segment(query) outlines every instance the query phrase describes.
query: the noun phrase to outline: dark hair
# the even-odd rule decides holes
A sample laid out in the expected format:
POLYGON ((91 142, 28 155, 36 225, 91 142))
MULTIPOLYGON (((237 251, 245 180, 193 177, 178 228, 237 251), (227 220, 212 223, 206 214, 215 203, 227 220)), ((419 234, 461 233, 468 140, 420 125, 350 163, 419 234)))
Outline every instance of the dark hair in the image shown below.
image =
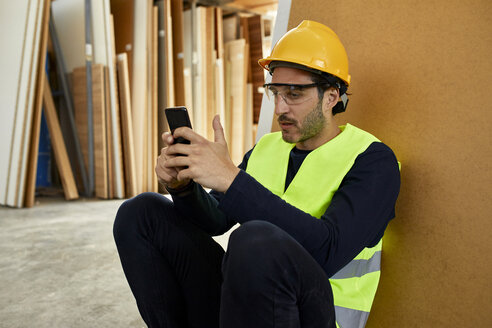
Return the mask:
MULTIPOLYGON (((311 72, 310 71, 311 79, 314 83, 320 83, 317 88, 318 90, 318 95, 320 100, 322 99, 325 91, 331 87, 336 87, 339 91, 341 96, 346 93, 348 88, 344 81, 337 77, 328 73, 322 72, 319 74, 311 72)), ((332 114, 335 115, 339 113, 344 112, 346 107, 342 102, 338 102, 332 109, 332 114)))

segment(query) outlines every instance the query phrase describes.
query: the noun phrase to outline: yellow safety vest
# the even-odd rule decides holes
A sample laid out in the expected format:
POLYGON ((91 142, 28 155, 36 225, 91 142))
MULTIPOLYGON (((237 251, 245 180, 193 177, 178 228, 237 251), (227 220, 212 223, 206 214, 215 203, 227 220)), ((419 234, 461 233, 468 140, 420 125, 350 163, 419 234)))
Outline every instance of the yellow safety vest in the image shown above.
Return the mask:
MULTIPOLYGON (((334 194, 338 189, 343 179, 353 165, 357 156, 366 150, 371 143, 379 141, 376 137, 354 126, 348 124, 340 127, 342 131, 338 136, 309 153, 289 186, 284 192, 290 152, 295 145, 283 141, 280 132, 268 134, 262 137, 255 147, 248 161, 246 172, 252 176, 270 191, 283 199, 290 204, 310 214, 315 217, 320 218, 328 207, 334 194)), ((366 248, 342 269, 330 278, 334 298, 337 326, 341 328, 364 327, 368 317, 378 284, 380 275, 380 264, 382 244, 382 239, 377 245, 371 248, 366 248)))

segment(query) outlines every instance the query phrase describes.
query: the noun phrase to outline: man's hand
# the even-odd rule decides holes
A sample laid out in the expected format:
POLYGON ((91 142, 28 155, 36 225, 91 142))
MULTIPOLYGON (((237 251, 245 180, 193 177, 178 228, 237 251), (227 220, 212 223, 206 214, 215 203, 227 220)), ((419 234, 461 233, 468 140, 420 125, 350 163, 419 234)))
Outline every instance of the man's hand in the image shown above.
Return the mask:
POLYGON ((226 141, 225 142, 224 132, 218 114, 213 118, 214 142, 210 142, 190 129, 185 127, 174 130, 174 138, 183 137, 192 143, 188 145, 184 144, 173 144, 168 147, 166 153, 167 159, 163 165, 168 169, 175 169, 178 174, 174 177, 178 181, 188 181, 191 179, 205 187, 213 189, 220 192, 226 192, 241 169, 236 167, 230 158, 226 141), (182 154, 186 156, 177 156, 177 154, 182 154))
POLYGON ((181 168, 177 167, 167 167, 166 162, 170 159, 176 157, 176 154, 170 154, 168 150, 170 145, 174 144, 174 137, 168 132, 166 132, 161 135, 165 145, 161 150, 160 156, 158 157, 155 169, 156 174, 160 183, 164 185, 165 187, 173 189, 179 189, 187 185, 190 181, 189 179, 185 179, 181 180, 178 179, 178 174, 181 168))

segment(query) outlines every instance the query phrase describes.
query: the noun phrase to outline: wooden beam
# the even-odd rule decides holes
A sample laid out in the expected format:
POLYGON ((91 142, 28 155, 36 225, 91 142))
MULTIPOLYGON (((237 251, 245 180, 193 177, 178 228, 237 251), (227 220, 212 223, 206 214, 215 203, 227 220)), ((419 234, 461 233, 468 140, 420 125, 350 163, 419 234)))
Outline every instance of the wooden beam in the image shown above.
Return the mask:
POLYGON ((175 97, 174 102, 176 106, 186 106, 185 100, 184 67, 184 43, 183 20, 183 0, 170 0, 171 6, 172 36, 174 71, 174 87, 175 97))
POLYGON ((28 155, 26 185, 24 200, 24 207, 31 207, 34 205, 35 195, 36 179, 38 159, 41 119, 44 87, 46 72, 45 73, 46 52, 48 41, 49 20, 50 4, 51 0, 45 0, 45 5, 44 9, 41 35, 40 52, 39 60, 37 70, 37 76, 35 102, 33 110, 33 117, 31 133, 31 137, 28 155))
POLYGON ((55 157, 59 172, 66 200, 77 199, 79 196, 73 174, 68 157, 57 115, 54 103, 52 97, 49 83, 45 75, 43 98, 45 114, 55 157))
POLYGON ((119 87, 122 133, 123 148, 125 175, 126 196, 128 199, 137 195, 137 188, 135 166, 135 157, 133 135, 131 110, 130 89, 128 61, 126 52, 117 56, 117 68, 119 87))
MULTIPOLYGON (((95 196, 101 198, 105 199, 109 198, 108 189, 107 149, 106 122, 106 108, 105 93, 104 72, 105 68, 100 64, 94 64, 92 67, 92 74, 93 114, 92 118, 94 134, 93 139, 93 144, 95 164, 94 170, 95 174, 95 196)), ((76 122, 83 153, 85 157, 84 160, 88 160, 89 139, 87 137, 87 131, 88 119, 86 110, 87 104, 87 91, 86 72, 84 67, 79 67, 74 70, 73 75, 73 93, 76 122)))

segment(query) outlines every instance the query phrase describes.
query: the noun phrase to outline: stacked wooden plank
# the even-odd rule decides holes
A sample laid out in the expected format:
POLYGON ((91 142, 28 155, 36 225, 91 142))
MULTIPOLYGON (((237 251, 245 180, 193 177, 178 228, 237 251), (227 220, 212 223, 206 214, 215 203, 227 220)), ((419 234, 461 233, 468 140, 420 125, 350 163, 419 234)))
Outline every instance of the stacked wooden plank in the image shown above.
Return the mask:
POLYGON ((0 82, 0 100, 2 108, 0 112, 0 137, 1 141, 0 172, 0 204, 18 207, 23 206, 28 164, 30 134, 35 104, 39 105, 42 98, 42 89, 36 88, 40 83, 38 79, 39 62, 45 47, 46 38, 45 29, 47 21, 46 1, 27 0, 29 1, 1 1, 0 6, 0 21, 3 27, 0 31, 0 41, 4 49, 0 63, 2 75, 0 82))
POLYGON ((66 74, 72 76, 72 90, 74 97, 74 108, 76 120, 82 151, 85 155, 86 167, 90 165, 87 160, 89 151, 93 148, 95 169, 95 196, 102 198, 121 198, 125 197, 123 181, 123 165, 122 161, 120 116, 115 64, 114 40, 111 14, 108 0, 99 1, 91 0, 91 20, 93 40, 92 44, 86 44, 84 36, 84 30, 86 19, 84 12, 84 0, 58 0, 52 3, 52 10, 54 23, 66 64, 66 74), (94 109, 93 122, 87 122, 86 80, 85 76, 86 56, 91 56, 94 65, 92 84, 92 92, 95 97, 91 102, 94 109), (89 125, 93 132, 94 142, 91 148, 88 142, 89 125))
POLYGON ((67 199, 75 199, 81 195, 106 199, 132 197, 142 192, 159 190, 154 168, 162 144, 160 136, 168 128, 162 109, 173 106, 187 106, 190 112, 194 131, 213 141, 212 118, 220 113, 233 160, 237 165, 253 144, 258 88, 263 82, 261 69, 257 69, 257 61, 262 55, 262 20, 260 16, 224 13, 220 7, 193 6, 184 9, 182 0, 133 0, 29 0, 4 2, 0 5, 1 23, 19 27, 15 29, 0 29, 0 40, 10 49, 1 63, 3 75, 0 91, 2 108, 0 126, 3 156, 0 160, 0 204, 19 207, 32 206, 34 202, 40 121, 43 108, 47 118, 60 185, 67 199), (52 64, 48 76, 45 69, 46 55, 52 64), (89 38, 85 27, 90 27, 89 38))

